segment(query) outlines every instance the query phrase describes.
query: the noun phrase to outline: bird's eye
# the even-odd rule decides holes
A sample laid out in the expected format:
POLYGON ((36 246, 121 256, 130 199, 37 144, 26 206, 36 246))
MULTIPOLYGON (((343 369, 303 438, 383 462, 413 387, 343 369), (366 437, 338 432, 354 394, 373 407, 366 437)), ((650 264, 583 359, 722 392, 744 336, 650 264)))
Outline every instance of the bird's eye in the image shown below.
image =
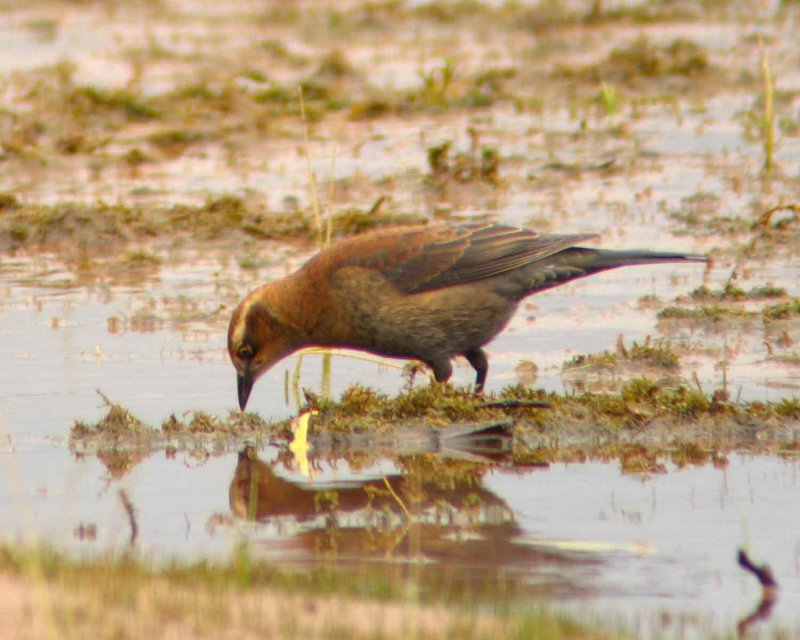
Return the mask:
POLYGON ((237 354, 239 358, 244 360, 249 359, 253 356, 253 350, 251 346, 247 344, 242 344, 237 351, 237 354))

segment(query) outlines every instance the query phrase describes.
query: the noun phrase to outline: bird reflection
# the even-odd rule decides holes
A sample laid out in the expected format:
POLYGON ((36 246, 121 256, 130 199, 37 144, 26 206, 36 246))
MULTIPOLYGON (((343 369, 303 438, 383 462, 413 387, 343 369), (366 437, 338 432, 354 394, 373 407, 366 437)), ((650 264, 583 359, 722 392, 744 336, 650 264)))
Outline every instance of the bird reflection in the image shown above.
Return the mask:
MULTIPOLYGON (((512 510, 503 499, 484 486, 484 477, 498 464, 480 463, 425 454, 394 458, 392 472, 382 475, 370 466, 364 474, 354 473, 352 465, 346 482, 312 482, 284 477, 279 470, 281 460, 271 464, 259 459, 253 446, 241 451, 229 491, 230 507, 235 517, 275 527, 283 534, 278 540, 260 543, 263 553, 280 553, 284 562, 289 554, 302 560, 320 556, 349 566, 364 560, 391 562, 395 567, 428 567, 436 572, 436 580, 466 581, 483 587, 508 578, 506 571, 513 571, 519 575, 547 563, 558 564, 575 561, 558 552, 518 543, 522 532, 512 510)), ((540 587, 550 593, 565 590, 573 594, 581 590, 559 571, 548 571, 549 578, 540 587)), ((534 467, 518 468, 519 473, 531 473, 534 467)))
POLYGON ((259 459, 254 447, 247 447, 240 452, 229 495, 232 512, 240 518, 264 522, 274 517, 288 516, 300 522, 318 519, 324 508, 325 496, 335 496, 336 512, 342 517, 368 511, 387 519, 404 519, 413 516, 443 524, 470 523, 497 524, 514 522, 513 513, 501 498, 481 486, 480 481, 489 466, 461 461, 445 461, 436 456, 419 455, 399 459, 394 462, 403 471, 377 477, 374 473, 342 483, 305 484, 292 481, 277 474, 271 465, 259 459))

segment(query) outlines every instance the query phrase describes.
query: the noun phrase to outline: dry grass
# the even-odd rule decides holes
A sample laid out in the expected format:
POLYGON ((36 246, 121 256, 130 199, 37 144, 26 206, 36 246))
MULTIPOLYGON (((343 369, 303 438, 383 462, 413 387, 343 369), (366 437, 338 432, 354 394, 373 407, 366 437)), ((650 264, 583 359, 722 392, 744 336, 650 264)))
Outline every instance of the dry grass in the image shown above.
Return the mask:
POLYGON ((506 634, 509 625, 491 616, 460 616, 446 609, 316 597, 283 593, 260 588, 245 592, 238 588, 212 589, 194 586, 177 586, 162 578, 155 577, 148 583, 121 593, 108 592, 99 584, 80 579, 77 584, 58 583, 47 585, 51 607, 50 616, 43 610, 34 583, 20 576, 0 576, 0 584, 4 597, 0 605, 0 615, 4 622, 0 637, 5 638, 225 638, 321 638, 340 637, 356 638, 463 637, 489 637, 506 634))
POLYGON ((386 602, 328 594, 320 595, 313 591, 271 586, 260 579, 251 582, 233 566, 214 568, 204 565, 151 572, 132 560, 99 560, 87 566, 46 553, 41 558, 35 551, 5 548, 0 555, 0 620, 0 639, 157 638, 442 638, 610 638, 616 636, 586 629, 542 611, 520 615, 500 615, 442 605, 424 606, 414 601, 386 602))

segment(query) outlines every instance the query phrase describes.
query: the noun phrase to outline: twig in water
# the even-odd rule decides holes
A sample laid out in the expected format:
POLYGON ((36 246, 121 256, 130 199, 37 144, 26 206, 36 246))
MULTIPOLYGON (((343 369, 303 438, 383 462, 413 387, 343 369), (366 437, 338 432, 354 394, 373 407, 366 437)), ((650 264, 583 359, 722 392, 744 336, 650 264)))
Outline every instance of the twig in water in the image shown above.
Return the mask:
POLYGON ((118 491, 118 495, 123 506, 128 516, 131 531, 129 545, 130 547, 134 547, 138 534, 138 525, 136 519, 136 512, 128 494, 125 489, 120 488, 118 491))
POLYGON ((783 204, 771 208, 759 215, 758 219, 753 223, 752 228, 755 229, 761 227, 766 227, 770 225, 774 214, 783 211, 789 211, 793 213, 796 218, 800 217, 800 204, 783 204))
POLYGON ((757 606, 753 612, 739 621, 737 625, 737 635, 740 639, 745 637, 749 628, 757 621, 768 619, 777 600, 777 594, 778 584, 769 566, 765 564, 759 566, 754 564, 746 552, 740 548, 737 558, 738 563, 742 568, 751 573, 757 578, 762 587, 762 596, 757 606))
POLYGON ((746 551, 741 548, 738 552, 737 561, 740 566, 754 575, 758 580, 764 589, 776 589, 778 585, 769 566, 765 564, 758 566, 753 563, 746 551))
POLYGON ((389 492, 393 498, 399 505, 410 520, 411 514, 403 501, 400 497, 395 491, 389 482, 388 478, 384 475, 382 478, 389 492))

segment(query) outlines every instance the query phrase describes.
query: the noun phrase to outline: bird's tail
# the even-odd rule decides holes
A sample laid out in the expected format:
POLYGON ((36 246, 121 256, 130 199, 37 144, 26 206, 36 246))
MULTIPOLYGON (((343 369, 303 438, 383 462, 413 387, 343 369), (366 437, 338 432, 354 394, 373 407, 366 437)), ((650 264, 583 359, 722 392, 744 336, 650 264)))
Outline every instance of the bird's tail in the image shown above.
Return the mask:
POLYGON ((651 264, 670 262, 708 262, 707 258, 700 254, 690 254, 674 252, 660 252, 641 250, 613 250, 591 249, 579 247, 566 250, 574 255, 575 261, 585 268, 592 270, 592 272, 625 266, 651 264))
POLYGON ((535 292, 544 290, 603 271, 628 266, 675 262, 707 262, 707 258, 701 255, 672 252, 659 252, 640 250, 609 250, 580 247, 570 247, 545 259, 531 264, 514 272, 498 284, 502 291, 521 298, 535 292))

